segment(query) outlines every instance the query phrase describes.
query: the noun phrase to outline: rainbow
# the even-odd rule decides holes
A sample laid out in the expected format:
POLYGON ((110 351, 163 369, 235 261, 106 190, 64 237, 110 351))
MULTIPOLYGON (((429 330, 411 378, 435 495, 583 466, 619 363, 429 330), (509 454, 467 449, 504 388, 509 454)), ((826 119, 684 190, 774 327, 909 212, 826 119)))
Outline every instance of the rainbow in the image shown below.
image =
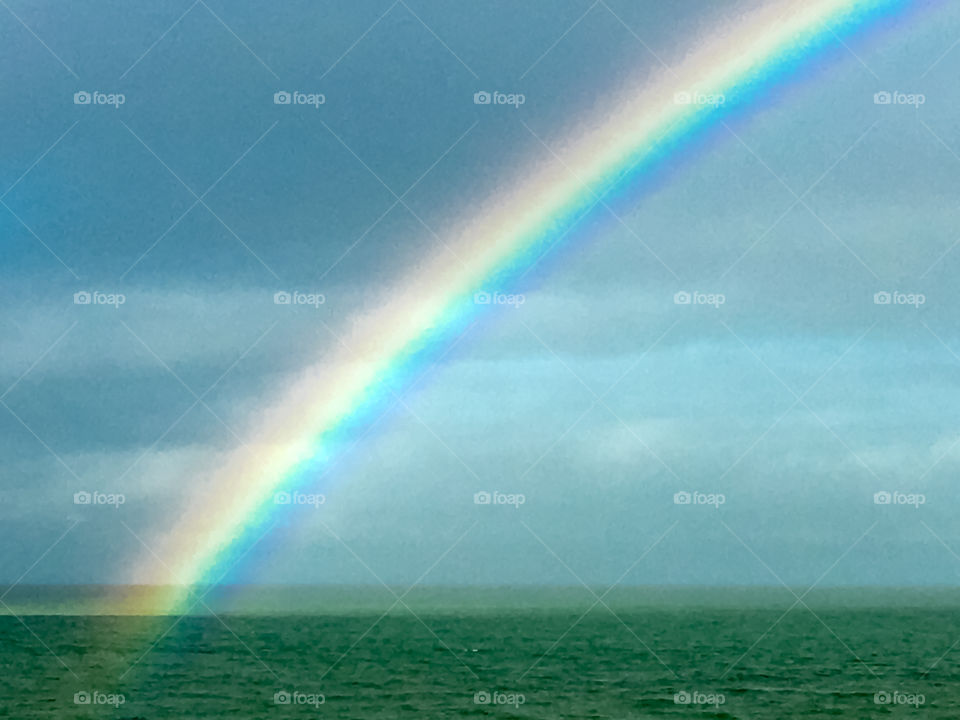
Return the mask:
POLYGON ((335 356, 292 379, 285 394, 260 413, 259 427, 213 476, 210 494, 216 501, 192 503, 169 532, 150 543, 152 550, 144 564, 157 569, 156 558, 161 558, 176 587, 150 600, 150 613, 182 612, 192 587, 217 583, 259 537, 276 511, 275 493, 312 484, 341 449, 384 411, 430 358, 452 342, 485 308, 474 301, 474 293, 505 289, 550 248, 563 240, 603 197, 617 194, 671 159, 685 144, 767 93, 818 53, 902 10, 906 0, 782 0, 737 21, 736 26, 715 28, 715 39, 651 82, 647 80, 613 98, 602 117, 562 145, 565 169, 554 164, 516 182, 481 204, 472 206, 470 217, 451 228, 445 240, 451 251, 429 261, 393 290, 380 310, 363 315, 344 333, 335 356), (682 102, 688 98, 721 95, 725 102, 682 102))

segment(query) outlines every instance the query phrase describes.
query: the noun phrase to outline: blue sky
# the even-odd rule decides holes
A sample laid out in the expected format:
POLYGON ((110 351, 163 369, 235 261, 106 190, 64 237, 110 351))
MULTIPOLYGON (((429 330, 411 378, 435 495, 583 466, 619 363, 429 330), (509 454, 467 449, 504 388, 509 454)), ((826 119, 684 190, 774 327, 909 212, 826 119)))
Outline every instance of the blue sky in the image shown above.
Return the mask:
MULTIPOLYGON (((923 2, 901 21, 833 48, 731 126, 717 130, 615 208, 622 223, 601 211, 583 221, 572 244, 541 260, 512 291, 525 294, 523 306, 493 308, 317 483, 328 499, 320 509, 292 508, 231 576, 235 582, 389 583, 429 583, 656 584, 951 584, 960 570, 956 496, 960 343, 955 287, 960 166, 959 10, 923 2), (477 506, 472 495, 482 490, 524 494, 523 506, 477 506), (674 504, 679 491, 723 494, 722 508, 674 504), (874 104, 879 91, 924 94, 922 106, 874 104), (723 294, 722 306, 674 304, 680 291, 723 294), (880 491, 924 495, 923 506, 874 504, 880 491), (923 295, 923 305, 874 303, 881 292, 923 295)), ((13 1, 0 14, 0 53, 4 55, 0 227, 3 251, 0 320, 0 450, 2 454, 0 578, 10 582, 125 582, 144 570, 143 545, 172 525, 184 503, 215 502, 204 481, 293 373, 332 354, 337 332, 389 300, 398 279, 446 249, 437 238, 502 188, 544 166, 567 172, 539 140, 563 156, 565 141, 624 86, 643 86, 751 8, 751 2, 540 2, 462 7, 439 2, 290 3, 282 13, 245 3, 59 4, 13 1), (521 108, 474 105, 478 90, 524 93, 521 108), (277 290, 324 293, 320 308, 275 305, 277 290), (74 505, 80 490, 125 494, 119 509, 74 505), (280 90, 325 94, 320 107, 273 104, 280 90), (121 107, 73 104, 79 91, 124 94, 121 107), (124 295, 123 306, 73 304, 79 291, 124 295)), ((146 562, 153 582, 169 582, 162 564, 146 562)))

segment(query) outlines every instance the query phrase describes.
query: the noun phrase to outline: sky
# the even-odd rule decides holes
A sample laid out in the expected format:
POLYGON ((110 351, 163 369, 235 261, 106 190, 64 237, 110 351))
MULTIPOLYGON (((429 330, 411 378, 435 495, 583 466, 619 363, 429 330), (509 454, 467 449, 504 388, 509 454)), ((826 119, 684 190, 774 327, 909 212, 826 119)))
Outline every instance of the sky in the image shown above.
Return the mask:
MULTIPOLYGON (((517 301, 489 306, 307 488, 325 501, 279 509, 269 530, 230 571, 227 581, 241 584, 668 585, 951 585, 960 571, 957 494, 960 323, 953 280, 960 265, 956 201, 960 187, 960 8, 919 1, 897 19, 829 47, 778 87, 580 223, 567 241, 541 256, 506 293, 517 301), (481 492, 501 493, 514 503, 476 504, 481 492), (903 101, 878 105, 880 91, 903 101)), ((390 305, 400 281, 448 252, 459 222, 495 211, 498 192, 544 170, 564 175, 564 154, 626 88, 643 88, 760 4, 748 2, 547 2, 460 4, 415 0, 342 3, 292 2, 283 14, 249 3, 187 2, 72 4, 11 0, 0 10, 1 106, 0 111, 0 454, 0 580, 4 583, 175 583, 154 544, 188 507, 219 502, 211 477, 298 373, 335 355, 342 337, 374 310, 390 305), (475 104, 475 92, 522 93, 523 105, 475 104), (323 95, 323 104, 275 104, 277 92, 323 95), (82 491, 124 496, 121 505, 75 503, 82 491), (319 296, 315 304, 276 304, 277 291, 319 296), (82 93, 103 93, 104 104, 75 104, 82 93), (98 302, 78 305, 75 293, 97 293, 98 302)))

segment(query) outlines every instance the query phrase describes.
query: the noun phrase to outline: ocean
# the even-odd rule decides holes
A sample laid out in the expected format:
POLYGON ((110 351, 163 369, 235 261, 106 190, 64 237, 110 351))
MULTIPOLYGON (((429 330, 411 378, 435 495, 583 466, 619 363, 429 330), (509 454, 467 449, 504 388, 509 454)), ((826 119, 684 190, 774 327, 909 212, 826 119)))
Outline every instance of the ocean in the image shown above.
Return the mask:
POLYGON ((42 594, 63 610, 68 591, 34 590, 7 600, 11 612, 0 618, 3 671, 0 675, 0 716, 14 718, 461 718, 819 718, 960 717, 960 607, 954 591, 816 591, 799 602, 784 589, 619 590, 597 599, 585 589, 415 591, 398 603, 394 595, 383 589, 323 591, 287 589, 211 594, 207 605, 188 616, 132 616, 28 612, 42 594))

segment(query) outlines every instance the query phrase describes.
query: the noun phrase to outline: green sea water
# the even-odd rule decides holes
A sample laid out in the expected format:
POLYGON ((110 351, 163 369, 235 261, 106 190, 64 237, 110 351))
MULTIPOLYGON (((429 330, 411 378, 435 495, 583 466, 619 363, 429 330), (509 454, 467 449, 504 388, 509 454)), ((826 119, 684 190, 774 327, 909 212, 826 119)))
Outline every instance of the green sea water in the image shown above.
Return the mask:
MULTIPOLYGON (((14 718, 480 718, 823 718, 960 718, 960 608, 955 591, 819 591, 797 598, 785 589, 616 590, 599 601, 586 589, 526 590, 418 590, 398 601, 387 589, 323 589, 275 589, 252 593, 216 593, 191 616, 122 616, 30 613, 28 608, 62 607, 69 592, 50 589, 21 589, 0 621, 0 716, 14 718)), ((93 602, 94 590, 82 602, 93 602)))

